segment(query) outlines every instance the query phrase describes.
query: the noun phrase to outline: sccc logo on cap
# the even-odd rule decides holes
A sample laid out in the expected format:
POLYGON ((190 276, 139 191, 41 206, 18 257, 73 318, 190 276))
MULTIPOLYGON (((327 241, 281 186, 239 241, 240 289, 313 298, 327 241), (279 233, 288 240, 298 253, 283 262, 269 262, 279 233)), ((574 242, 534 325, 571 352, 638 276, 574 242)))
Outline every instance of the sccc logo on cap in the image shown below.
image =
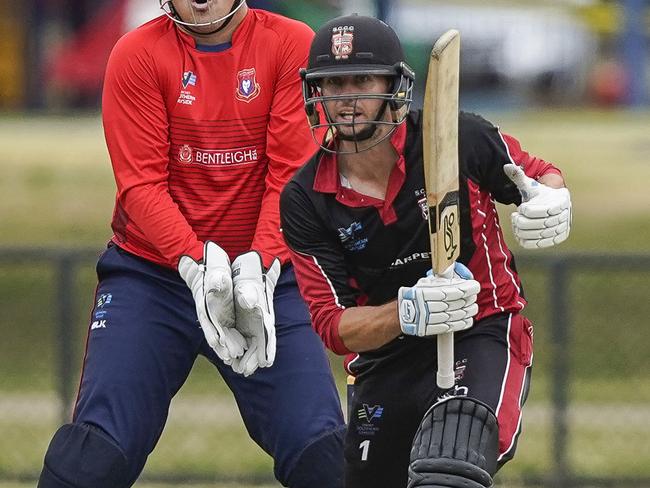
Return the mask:
POLYGON ((332 52, 337 60, 344 59, 348 59, 353 50, 354 30, 354 26, 341 26, 332 28, 332 52))

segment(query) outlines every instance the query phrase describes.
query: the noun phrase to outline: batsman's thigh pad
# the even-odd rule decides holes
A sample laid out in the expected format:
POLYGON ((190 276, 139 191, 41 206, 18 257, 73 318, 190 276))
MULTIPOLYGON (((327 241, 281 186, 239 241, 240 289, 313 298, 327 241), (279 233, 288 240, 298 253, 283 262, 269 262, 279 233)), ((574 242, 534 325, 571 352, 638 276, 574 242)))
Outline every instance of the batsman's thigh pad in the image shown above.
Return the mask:
POLYGON ((425 415, 415 436, 410 457, 408 488, 420 487, 433 488, 445 487, 454 488, 483 488, 492 486, 492 475, 496 472, 498 452, 498 426, 496 417, 488 406, 476 400, 466 397, 450 397, 432 406, 425 415))
POLYGON ((98 428, 87 424, 66 424, 55 433, 45 456, 44 465, 38 484, 38 488, 128 488, 128 473, 127 460, 123 452, 108 435, 98 428))
POLYGON ((341 427, 321 437, 306 447, 289 476, 288 483, 289 488, 344 488, 344 465, 343 444, 345 433, 345 427, 341 427))

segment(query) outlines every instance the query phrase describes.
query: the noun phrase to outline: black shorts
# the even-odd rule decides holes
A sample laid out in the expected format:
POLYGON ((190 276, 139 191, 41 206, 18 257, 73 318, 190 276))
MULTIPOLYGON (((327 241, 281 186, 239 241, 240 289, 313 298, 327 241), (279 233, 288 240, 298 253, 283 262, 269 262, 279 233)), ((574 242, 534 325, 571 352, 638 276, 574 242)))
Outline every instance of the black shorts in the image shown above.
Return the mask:
MULTIPOLYGON (((420 339, 416 347, 408 347, 408 354, 393 356, 357 378, 349 409, 350 415, 345 447, 346 469, 346 488, 401 488, 406 486, 410 451, 415 433, 424 414, 445 393, 436 386, 436 339, 420 339)), ((499 467, 513 457, 521 427, 521 410, 528 391, 532 358, 532 324, 522 315, 505 313, 482 319, 469 330, 456 334, 455 341, 456 395, 466 395, 486 403, 496 412, 499 425, 499 467)))

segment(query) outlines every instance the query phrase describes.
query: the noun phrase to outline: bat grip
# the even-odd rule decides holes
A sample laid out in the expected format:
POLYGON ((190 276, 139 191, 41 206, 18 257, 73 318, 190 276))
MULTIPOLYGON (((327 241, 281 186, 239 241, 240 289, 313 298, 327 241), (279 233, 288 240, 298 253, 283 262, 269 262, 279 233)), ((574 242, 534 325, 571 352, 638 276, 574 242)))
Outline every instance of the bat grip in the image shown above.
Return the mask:
POLYGON ((453 387, 455 378, 454 369, 454 343, 453 332, 448 332, 437 336, 437 347, 438 369, 436 376, 437 386, 442 389, 449 389, 453 387))

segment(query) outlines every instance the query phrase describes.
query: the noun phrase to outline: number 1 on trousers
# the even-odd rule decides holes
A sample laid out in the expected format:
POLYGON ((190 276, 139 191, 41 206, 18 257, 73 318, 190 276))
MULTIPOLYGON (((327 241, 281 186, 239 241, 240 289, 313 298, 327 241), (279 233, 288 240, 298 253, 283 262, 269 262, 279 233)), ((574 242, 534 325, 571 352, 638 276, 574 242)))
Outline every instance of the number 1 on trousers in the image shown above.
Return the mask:
POLYGON ((368 457, 369 448, 370 444, 370 440, 364 440, 364 441, 360 443, 359 448, 362 451, 361 456, 361 461, 367 461, 368 457))

